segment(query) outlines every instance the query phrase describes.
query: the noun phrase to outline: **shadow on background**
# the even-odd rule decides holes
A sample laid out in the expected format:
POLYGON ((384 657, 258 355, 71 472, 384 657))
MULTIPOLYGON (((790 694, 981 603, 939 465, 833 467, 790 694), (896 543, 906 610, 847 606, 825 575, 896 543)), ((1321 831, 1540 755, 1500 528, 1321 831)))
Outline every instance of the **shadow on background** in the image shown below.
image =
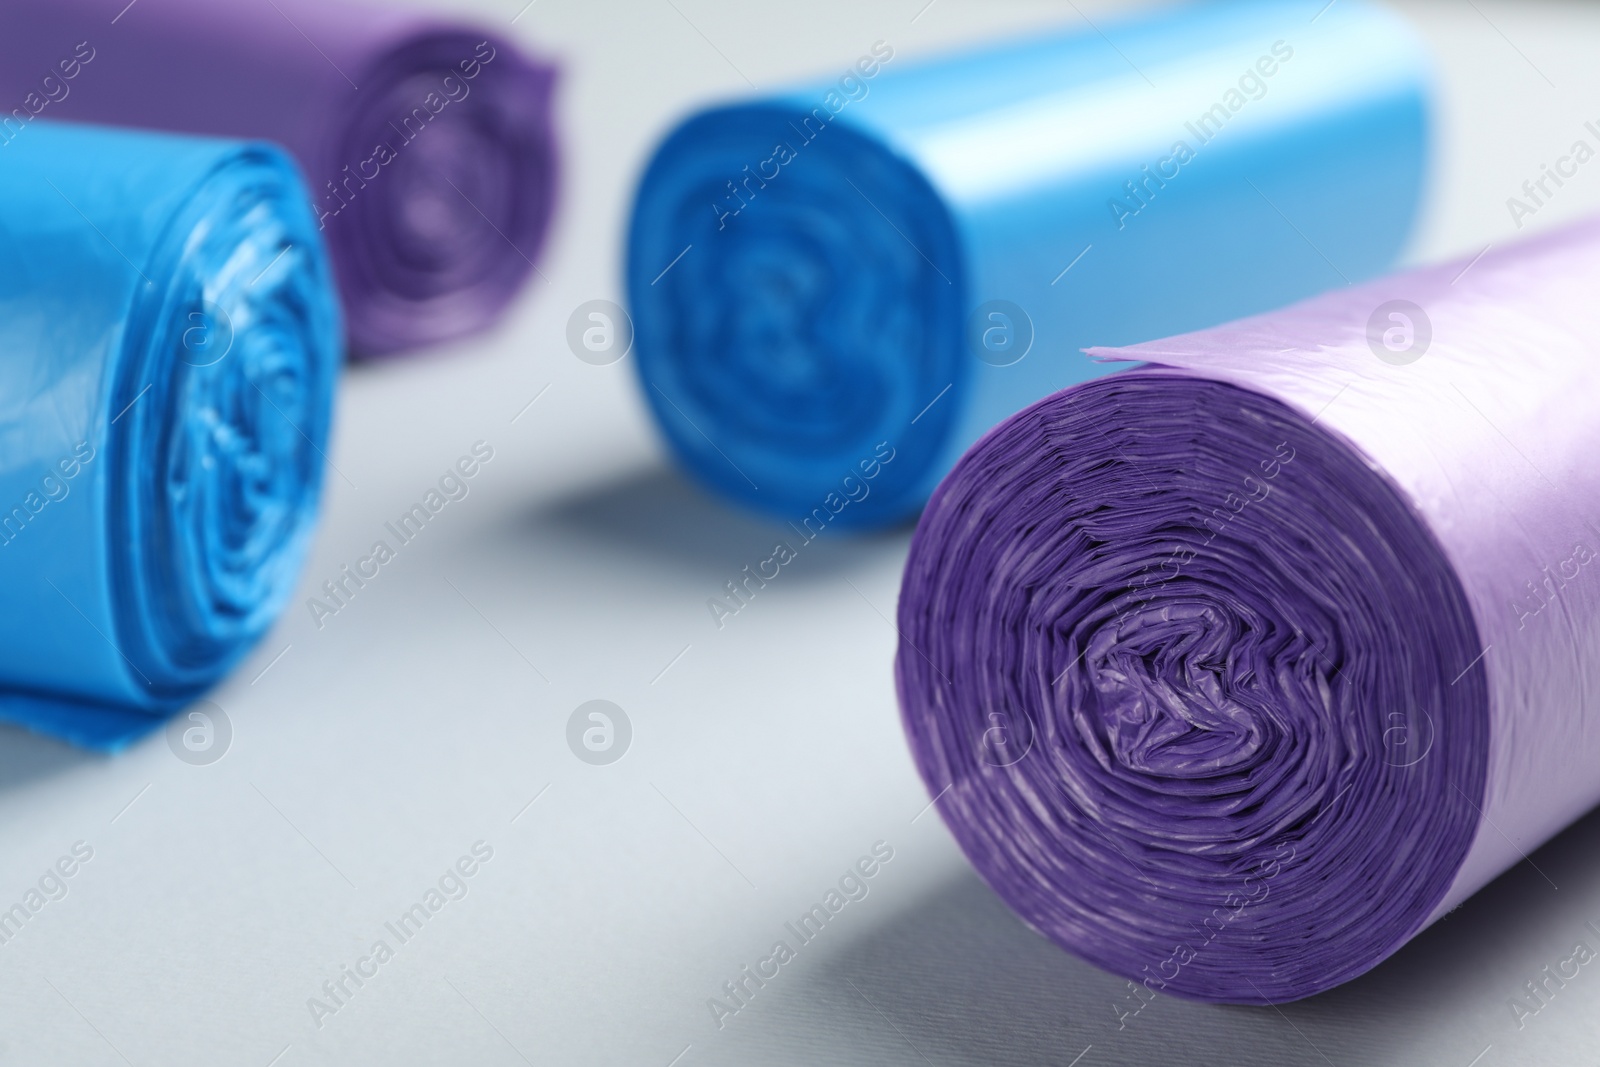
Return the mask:
MULTIPOLYGON (((1579 939, 1600 952, 1600 941, 1583 924, 1591 918, 1600 926, 1600 815, 1599 810, 1583 818, 1366 975, 1318 997, 1278 1007, 1218 1006, 1161 996, 1125 1021, 1118 1015, 1137 1006, 1124 981, 1080 960, 1025 927, 970 869, 962 872, 886 923, 832 950, 772 1007, 814 1042, 825 1018, 834 1062, 918 1065, 957 1063, 1071 1065, 1136 1064, 1295 1065, 1418 1064, 1465 1067, 1482 1054, 1477 1067, 1539 1061, 1545 1040, 1559 1039, 1562 1027, 1592 1033, 1591 995, 1558 991, 1523 1033, 1507 1004, 1541 968, 1568 957, 1579 939)), ((1586 969, 1572 983, 1600 981, 1586 969)))
POLYGON ((667 465, 650 465, 591 486, 522 514, 517 520, 521 527, 537 526, 568 535, 634 563, 641 560, 694 573, 698 578, 719 581, 732 577, 745 564, 767 559, 780 541, 794 548, 805 566, 797 569, 813 580, 856 568, 864 557, 876 557, 887 549, 903 552, 911 524, 876 533, 826 527, 808 544, 794 526, 730 507, 698 488, 667 465))
POLYGON ((104 761, 106 757, 85 751, 16 726, 0 724, 0 795, 6 791, 25 787, 39 780, 73 770, 86 764, 104 761))

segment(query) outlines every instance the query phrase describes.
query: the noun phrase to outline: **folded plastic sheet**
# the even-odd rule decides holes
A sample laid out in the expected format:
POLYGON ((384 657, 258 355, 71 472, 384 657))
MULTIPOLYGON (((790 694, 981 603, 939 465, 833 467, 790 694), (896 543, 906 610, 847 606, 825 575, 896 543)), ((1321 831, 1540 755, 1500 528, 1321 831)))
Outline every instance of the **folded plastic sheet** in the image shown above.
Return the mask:
POLYGON ((302 182, 287 155, 267 145, 44 122, 0 148, 0 597, 0 717, 92 747, 118 748, 218 681, 270 626, 290 594, 307 548, 316 509, 339 353, 340 326, 330 267, 302 182))
POLYGON ((1206 1000, 1264 1003, 1304 998, 1361 974, 1600 800, 1600 487, 1599 358, 1600 223, 1531 243, 1325 296, 1271 315, 1097 355, 1148 364, 1069 389, 1029 407, 988 434, 938 487, 915 535, 900 605, 899 689, 911 750, 944 818, 979 872, 1028 923, 1073 952, 1148 988, 1206 1000))
POLYGON ((995 422, 1059 388, 1104 372, 1079 354, 1089 344, 1125 344, 1215 324, 1387 270, 1411 228, 1427 158, 1429 82, 1425 56, 1407 26, 1367 3, 1275 2, 1201 4, 916 65, 880 40, 829 84, 705 111, 686 120, 661 145, 639 184, 628 249, 628 283, 643 390, 671 447, 698 480, 725 496, 790 521, 817 512, 822 523, 875 527, 913 515, 963 450, 995 422))
POLYGON ((275 141, 290 148, 306 175, 337 273, 351 345, 358 354, 382 355, 454 337, 486 326, 499 315, 535 268, 552 210, 558 160, 551 113, 552 67, 527 58, 499 32, 385 7, 371 8, 328 0, 265 0, 246 3, 187 0, 52 0, 48 3, 8 3, 0 14, 0 143, 25 140, 36 117, 108 123, 275 141))

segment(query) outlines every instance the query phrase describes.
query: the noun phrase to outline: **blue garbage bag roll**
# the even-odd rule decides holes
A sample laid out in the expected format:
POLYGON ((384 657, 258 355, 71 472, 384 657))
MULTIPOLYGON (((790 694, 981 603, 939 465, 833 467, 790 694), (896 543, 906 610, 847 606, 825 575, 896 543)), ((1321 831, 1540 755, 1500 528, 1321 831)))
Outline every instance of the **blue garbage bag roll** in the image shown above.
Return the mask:
POLYGON ((1196 5, 914 64, 880 40, 828 83, 695 113, 667 136, 640 179, 628 238, 627 282, 642 389, 673 452, 701 483, 732 500, 806 526, 881 527, 913 516, 963 451, 997 422, 1049 393, 1106 372, 1079 351, 1195 330, 1364 279, 1391 266, 1416 218, 1428 160, 1430 64, 1416 36, 1400 18, 1362 1, 1252 0, 1196 5))
POLYGON ((272 145, 39 122, 0 150, 0 587, 7 610, 0 614, 0 717, 89 747, 118 749, 218 682, 271 625, 291 593, 310 540, 319 497, 341 334, 329 265, 302 180, 288 157, 272 145))

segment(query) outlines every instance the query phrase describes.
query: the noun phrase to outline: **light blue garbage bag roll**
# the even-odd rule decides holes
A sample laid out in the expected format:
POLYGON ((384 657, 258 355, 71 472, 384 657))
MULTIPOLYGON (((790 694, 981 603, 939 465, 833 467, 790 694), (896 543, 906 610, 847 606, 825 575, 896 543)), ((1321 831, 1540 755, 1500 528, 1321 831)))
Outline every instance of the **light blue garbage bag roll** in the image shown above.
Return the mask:
POLYGON ((39 122, 0 144, 0 597, 0 718, 95 749, 118 749, 218 682, 270 626, 291 593, 309 542, 320 489, 341 329, 327 260, 300 176, 286 156, 269 145, 39 122))
POLYGON ((1106 372, 1080 353, 1088 345, 1123 345, 1206 327, 1379 273, 1394 261, 1414 224, 1428 159, 1430 65, 1418 39, 1401 19, 1362 0, 1278 0, 1188 6, 914 65, 880 40, 825 85, 696 113, 667 136, 640 180, 628 240, 627 282, 642 389, 672 449, 698 480, 724 496, 804 526, 882 526, 914 515, 961 452, 998 421, 1049 393, 1106 372))

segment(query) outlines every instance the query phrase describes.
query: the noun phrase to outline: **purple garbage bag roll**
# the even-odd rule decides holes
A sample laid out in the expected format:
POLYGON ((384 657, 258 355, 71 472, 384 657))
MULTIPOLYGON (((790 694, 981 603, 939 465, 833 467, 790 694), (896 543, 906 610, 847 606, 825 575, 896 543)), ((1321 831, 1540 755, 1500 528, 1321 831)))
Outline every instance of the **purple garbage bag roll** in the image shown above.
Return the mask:
POLYGON ((351 346, 357 354, 384 355, 460 336, 490 324, 518 293, 538 257, 551 216, 556 178, 556 145, 551 116, 552 67, 526 57, 499 33, 410 13, 325 0, 279 0, 251 4, 189 0, 53 0, 49 3, 6 4, 0 12, 0 154, 38 118, 99 122, 277 141, 292 150, 305 173, 335 267, 351 346))
POLYGON ((1481 257, 1405 274, 1206 331, 1091 355, 1143 365, 1051 395, 994 429, 962 459, 935 494, 914 537, 899 609, 898 691, 914 758, 947 823, 980 874, 1026 922, 1062 946, 1148 989, 1216 1002, 1273 1003, 1305 997, 1361 975, 1600 800, 1600 424, 1591 407, 1600 390, 1600 222, 1481 257))

